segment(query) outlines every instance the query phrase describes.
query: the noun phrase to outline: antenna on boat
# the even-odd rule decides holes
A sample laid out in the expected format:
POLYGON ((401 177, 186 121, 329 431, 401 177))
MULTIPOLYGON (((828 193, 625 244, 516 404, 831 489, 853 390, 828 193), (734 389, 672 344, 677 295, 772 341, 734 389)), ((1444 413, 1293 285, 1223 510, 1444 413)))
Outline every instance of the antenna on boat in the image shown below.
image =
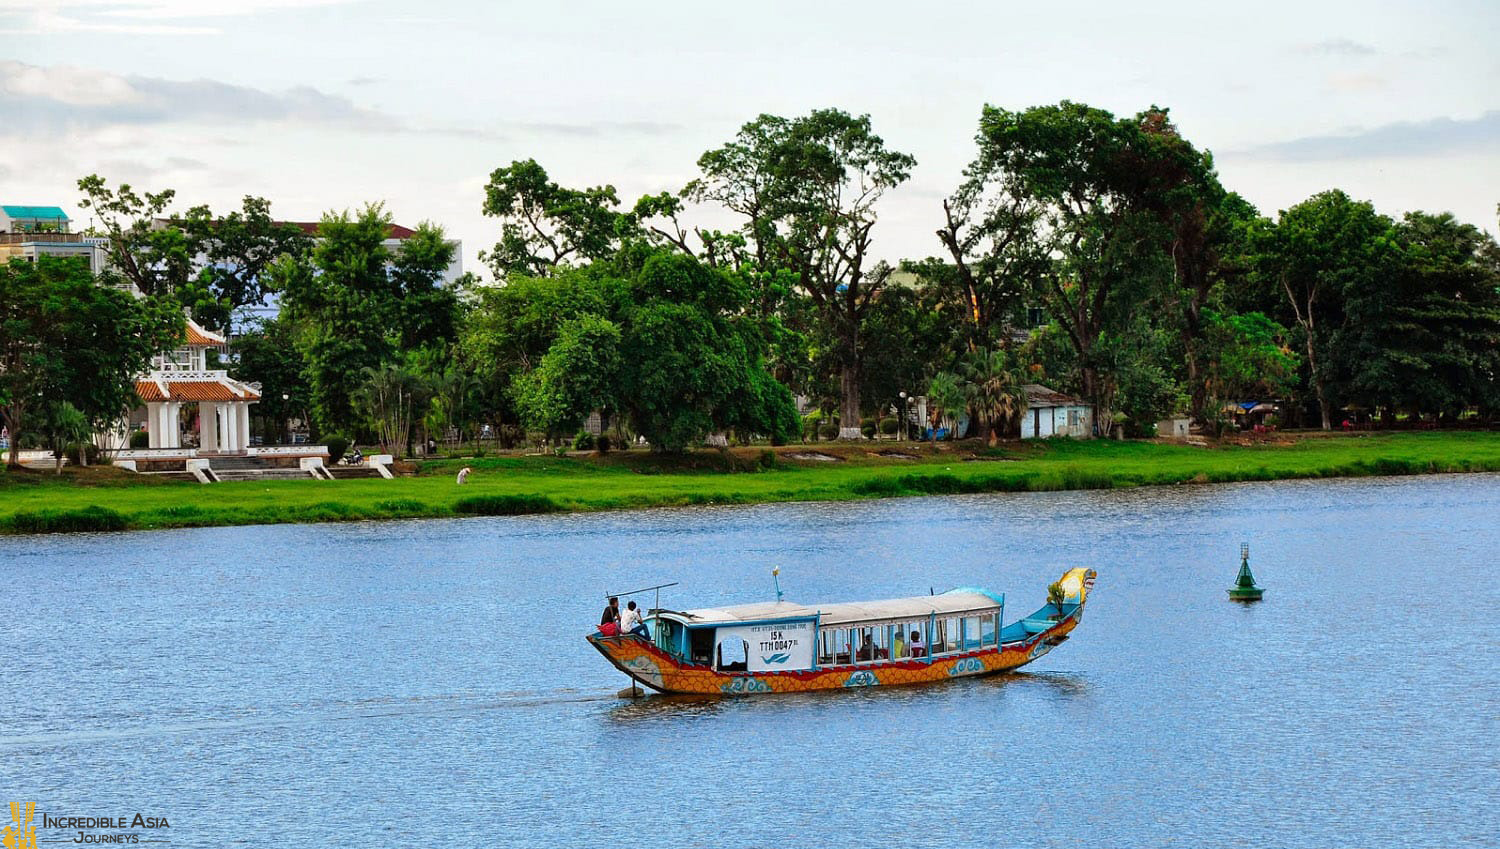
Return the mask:
POLYGON ((772 568, 773 579, 775 583, 776 591, 776 599, 779 604, 783 599, 783 593, 779 585, 779 566, 772 568))

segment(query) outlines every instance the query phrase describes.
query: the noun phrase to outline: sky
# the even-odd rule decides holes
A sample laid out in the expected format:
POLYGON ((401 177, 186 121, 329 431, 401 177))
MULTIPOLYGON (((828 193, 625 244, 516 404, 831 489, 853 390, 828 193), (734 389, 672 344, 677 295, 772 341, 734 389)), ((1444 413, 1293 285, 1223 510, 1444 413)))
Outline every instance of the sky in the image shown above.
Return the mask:
MULTIPOLYGON (((1165 105, 1187 140, 1213 152, 1223 182, 1270 216, 1328 188, 1339 188, 1396 218, 1408 210, 1446 211, 1496 234, 1500 182, 1500 4, 1494 0, 1224 4, 1198 2, 781 2, 462 2, 383 0, 0 0, 0 204, 60 205, 85 227, 76 181, 91 172, 141 190, 176 189, 180 209, 201 203, 225 212, 247 194, 267 197, 277 219, 306 220, 379 200, 400 224, 434 221, 463 242, 465 270, 483 271, 476 256, 498 240, 499 222, 480 213, 488 174, 514 160, 534 158, 565 187, 613 185, 627 205, 643 194, 678 189, 697 175, 695 161, 763 112, 791 116, 829 106, 869 116, 888 146, 916 156, 913 178, 882 200, 874 252, 888 261, 937 255, 941 204, 975 154, 974 134, 985 103, 1014 110, 1068 99, 1127 115, 1165 105)), ((720 227, 733 223, 718 209, 694 209, 686 221, 720 227)))

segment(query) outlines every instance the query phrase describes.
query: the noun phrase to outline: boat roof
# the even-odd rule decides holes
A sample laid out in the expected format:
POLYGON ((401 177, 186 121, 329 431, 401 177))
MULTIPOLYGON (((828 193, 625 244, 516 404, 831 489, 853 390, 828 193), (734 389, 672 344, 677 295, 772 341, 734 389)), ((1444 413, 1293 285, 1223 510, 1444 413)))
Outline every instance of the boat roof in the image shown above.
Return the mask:
POLYGON ((701 626, 821 617, 820 621, 823 626, 860 622, 898 621, 933 615, 948 616, 995 609, 1003 605, 1003 596, 975 588, 963 588, 942 594, 883 600, 838 603, 809 606, 791 602, 762 602, 716 608, 705 608, 686 611, 659 611, 664 615, 678 619, 693 627, 701 626))

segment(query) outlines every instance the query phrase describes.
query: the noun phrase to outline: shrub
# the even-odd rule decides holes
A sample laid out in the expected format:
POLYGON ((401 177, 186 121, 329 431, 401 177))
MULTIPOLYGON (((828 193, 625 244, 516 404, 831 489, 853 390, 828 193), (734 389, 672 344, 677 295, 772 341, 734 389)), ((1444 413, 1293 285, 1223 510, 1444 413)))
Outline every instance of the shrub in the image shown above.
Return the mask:
POLYGON ((839 428, 837 424, 829 423, 821 425, 818 429, 818 434, 824 439, 834 439, 838 437, 839 433, 839 428))
POLYGON ((758 456, 757 464, 762 469, 771 469, 775 468, 777 461, 776 453, 771 450, 762 450, 758 456))
POLYGON ((595 447, 598 453, 605 454, 609 452, 613 446, 611 438, 606 434, 600 434, 595 441, 595 447))
POLYGON ((426 513, 426 506, 423 502, 413 499, 402 499, 398 498, 376 502, 375 507, 382 511, 396 513, 426 513))
POLYGON ((558 445, 553 448, 554 455, 558 457, 564 457, 567 452, 567 447, 564 445, 558 445))
POLYGON ((891 435, 896 433, 899 427, 899 421, 893 417, 886 417, 879 420, 878 428, 880 433, 886 435, 891 435))
POLYGON ((459 514, 492 516, 538 514, 555 512, 562 508, 545 495, 525 495, 490 495, 465 498, 454 503, 453 510, 459 514))
POLYGON ((113 510, 97 506, 90 506, 81 509, 60 511, 19 512, 10 517, 4 524, 8 530, 18 533, 60 533, 124 531, 129 524, 123 515, 113 510))
POLYGON ((131 432, 128 445, 130 449, 147 449, 149 446, 149 432, 143 430, 131 432))
POLYGON ((572 445, 574 450, 583 451, 593 450, 595 446, 596 442, 595 436, 586 430, 580 430, 574 437, 572 445))
POLYGON ((348 449, 351 441, 345 436, 338 434, 330 434, 325 436, 323 441, 328 450, 330 462, 336 463, 344 456, 348 449))
POLYGON ((867 438, 873 438, 876 433, 876 426, 872 421, 867 424, 863 424, 861 427, 861 434, 867 438))
POLYGON ((97 464, 99 459, 99 448, 91 442, 70 442, 65 446, 64 455, 71 462, 76 465, 82 465, 81 453, 86 456, 88 464, 97 464))

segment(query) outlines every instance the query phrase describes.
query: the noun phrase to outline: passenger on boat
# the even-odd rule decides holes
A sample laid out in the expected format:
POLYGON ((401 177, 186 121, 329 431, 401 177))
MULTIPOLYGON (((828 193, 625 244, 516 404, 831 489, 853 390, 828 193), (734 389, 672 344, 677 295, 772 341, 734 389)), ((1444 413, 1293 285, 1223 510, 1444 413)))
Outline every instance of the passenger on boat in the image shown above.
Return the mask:
POLYGON ((630 601, 621 617, 620 628, 621 633, 626 633, 638 636, 650 640, 650 634, 641 617, 636 602, 630 601))
POLYGON ((866 661, 875 659, 875 651, 868 635, 866 635, 857 653, 857 660, 866 661))
POLYGON ((911 656, 914 658, 918 657, 922 657, 926 655, 926 649, 920 631, 912 631, 910 637, 911 656))
POLYGON ((900 659, 906 657, 906 645, 903 638, 903 632, 898 628, 894 631, 893 649, 891 657, 895 659, 900 659))
POLYGON ((618 597, 610 597, 608 603, 601 616, 600 625, 612 625, 618 628, 620 621, 620 614, 618 604, 618 597))

